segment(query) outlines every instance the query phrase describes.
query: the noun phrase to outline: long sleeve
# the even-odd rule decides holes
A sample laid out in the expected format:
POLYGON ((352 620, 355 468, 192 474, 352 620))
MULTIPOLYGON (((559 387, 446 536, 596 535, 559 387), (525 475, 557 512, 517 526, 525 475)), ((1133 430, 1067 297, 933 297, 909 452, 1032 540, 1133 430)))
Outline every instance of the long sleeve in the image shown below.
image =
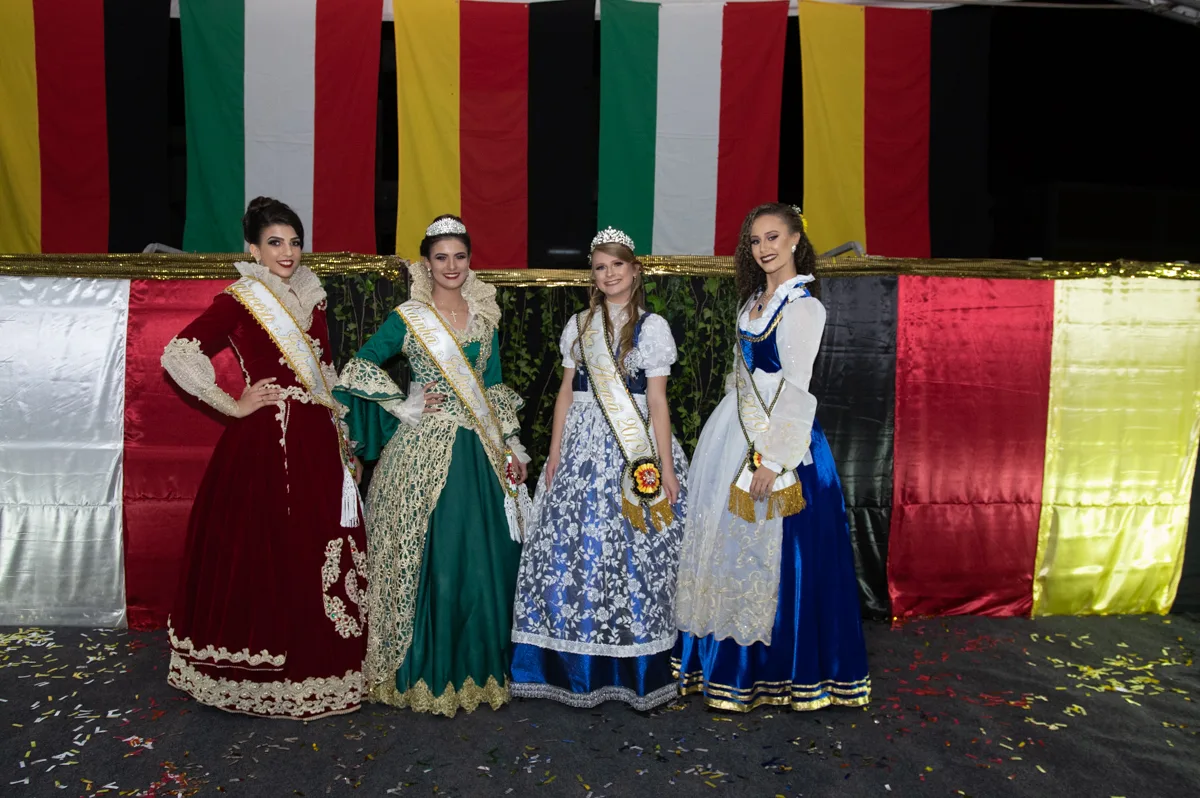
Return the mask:
POLYGON ((237 401, 218 386, 211 357, 229 345, 229 336, 237 325, 242 312, 235 299, 224 293, 217 296, 210 307, 167 344, 161 359, 162 366, 181 388, 225 415, 234 416, 237 412, 237 401))
MULTIPOLYGON (((407 329, 399 314, 392 312, 384 323, 344 368, 334 392, 335 396, 348 410, 345 420, 351 440, 355 441, 357 454, 369 460, 378 459, 383 448, 395 432, 400 419, 415 426, 404 394, 384 369, 383 364, 401 352, 407 329)), ((414 422, 419 423, 420 417, 419 411, 414 422)))
POLYGON ((777 465, 795 468, 803 461, 808 451, 817 404, 816 398, 809 392, 813 366, 820 344, 826 317, 824 306, 815 298, 805 297, 794 300, 785 308, 776 333, 776 338, 785 386, 771 414, 768 429, 756 438, 755 445, 767 467, 777 471, 777 465))
POLYGON ((524 462, 529 462, 529 457, 519 440, 520 424, 517 412, 524 404, 524 400, 511 388, 503 383, 498 332, 494 330, 491 347, 491 352, 483 374, 484 387, 490 401, 497 414, 503 436, 516 456, 524 462))

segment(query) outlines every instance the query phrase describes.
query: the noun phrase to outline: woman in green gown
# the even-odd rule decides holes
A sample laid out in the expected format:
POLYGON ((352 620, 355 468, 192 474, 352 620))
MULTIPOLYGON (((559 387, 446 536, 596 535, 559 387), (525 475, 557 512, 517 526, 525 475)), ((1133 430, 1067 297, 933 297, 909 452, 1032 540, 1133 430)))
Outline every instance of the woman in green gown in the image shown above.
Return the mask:
POLYGON ((459 708, 472 712, 482 701, 497 709, 509 700, 512 605, 520 553, 521 510, 529 501, 523 485, 527 457, 516 436, 521 399, 502 382, 497 327, 501 317, 494 290, 470 272, 470 238, 460 218, 442 215, 431 224, 421 245, 422 262, 410 267, 411 298, 397 308, 345 368, 334 395, 350 409, 346 419, 359 457, 378 461, 367 496, 369 585, 367 654, 363 672, 367 696, 375 701, 453 717, 459 708), (413 382, 406 398, 382 366, 402 352, 410 364, 413 382))

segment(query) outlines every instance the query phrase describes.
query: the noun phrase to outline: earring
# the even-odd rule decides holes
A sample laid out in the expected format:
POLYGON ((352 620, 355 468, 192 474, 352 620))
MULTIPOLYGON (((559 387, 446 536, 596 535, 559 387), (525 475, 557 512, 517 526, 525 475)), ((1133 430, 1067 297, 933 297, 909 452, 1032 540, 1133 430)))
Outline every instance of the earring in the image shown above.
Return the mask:
POLYGON ((791 251, 794 255, 795 254, 797 247, 796 243, 791 246, 791 251))

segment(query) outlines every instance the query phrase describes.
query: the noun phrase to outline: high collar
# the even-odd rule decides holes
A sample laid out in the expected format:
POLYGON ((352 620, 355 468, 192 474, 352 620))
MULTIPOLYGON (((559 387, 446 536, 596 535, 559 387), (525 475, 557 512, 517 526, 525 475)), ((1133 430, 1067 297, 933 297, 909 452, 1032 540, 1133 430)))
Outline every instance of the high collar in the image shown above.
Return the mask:
POLYGON ((314 308, 327 297, 318 277, 303 263, 299 264, 288 282, 274 274, 266 267, 256 262, 240 262, 234 265, 242 276, 258 279, 295 315, 298 321, 311 323, 311 315, 314 308))

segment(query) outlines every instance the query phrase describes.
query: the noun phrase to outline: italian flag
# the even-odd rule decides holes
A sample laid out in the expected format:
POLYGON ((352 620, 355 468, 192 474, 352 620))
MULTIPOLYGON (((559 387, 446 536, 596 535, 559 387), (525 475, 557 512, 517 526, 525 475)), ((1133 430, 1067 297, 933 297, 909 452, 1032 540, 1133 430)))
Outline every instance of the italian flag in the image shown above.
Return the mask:
POLYGON ((640 253, 729 255, 733 252, 744 214, 755 204, 777 200, 783 72, 788 8, 787 2, 744 2, 660 5, 629 0, 601 0, 601 75, 598 225, 620 227, 633 238, 640 253))
POLYGON ((240 220, 249 199, 259 195, 273 196, 291 205, 307 227, 307 250, 375 252, 374 221, 376 110, 379 64, 380 0, 180 0, 187 120, 187 218, 183 246, 190 251, 226 252, 243 250, 240 220))

